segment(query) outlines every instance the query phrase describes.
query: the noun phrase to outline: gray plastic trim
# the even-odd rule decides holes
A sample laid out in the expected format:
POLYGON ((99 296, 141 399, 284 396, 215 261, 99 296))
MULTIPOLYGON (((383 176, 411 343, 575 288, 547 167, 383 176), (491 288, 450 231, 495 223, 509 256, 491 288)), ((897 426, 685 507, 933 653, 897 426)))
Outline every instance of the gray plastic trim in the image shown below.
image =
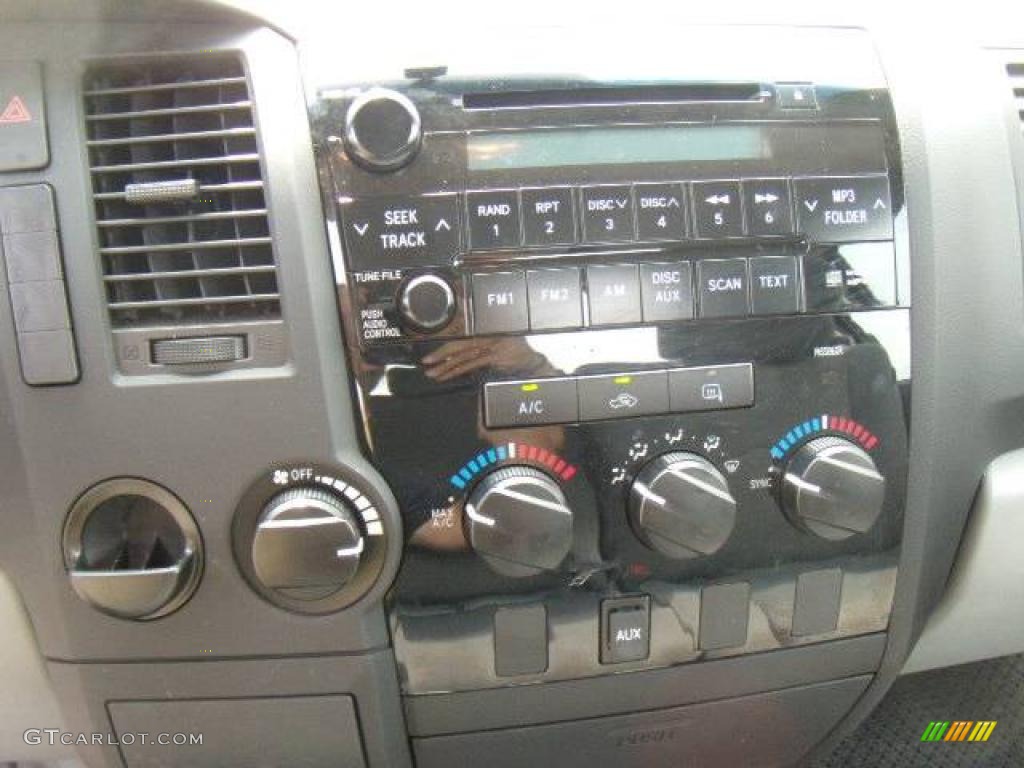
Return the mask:
POLYGON ((904 674, 1024 652, 1024 561, 1020 550, 1024 532, 1024 448, 1001 456, 990 465, 971 516, 947 590, 903 669, 904 674))

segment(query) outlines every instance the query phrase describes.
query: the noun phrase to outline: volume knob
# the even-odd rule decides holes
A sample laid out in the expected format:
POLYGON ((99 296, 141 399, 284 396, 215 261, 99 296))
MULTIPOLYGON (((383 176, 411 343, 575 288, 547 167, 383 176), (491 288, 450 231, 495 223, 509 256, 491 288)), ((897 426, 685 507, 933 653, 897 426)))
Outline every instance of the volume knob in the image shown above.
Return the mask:
POLYGON ((467 536, 473 548, 496 572, 507 576, 522 577, 557 568, 567 555, 572 543, 572 514, 559 485, 543 472, 525 466, 512 466, 495 471, 483 479, 470 495, 465 506, 467 536))
POLYGON ((781 501, 787 516, 799 527, 825 539, 840 540, 869 531, 882 511, 885 493, 885 481, 869 454, 848 440, 837 437, 821 437, 810 441, 797 450, 786 467, 781 484, 781 501))
POLYGON ((629 513, 635 532, 647 546, 670 558, 686 559, 713 554, 722 547, 732 532, 736 515, 736 503, 723 476, 714 465, 699 455, 686 452, 673 452, 656 458, 642 469, 631 487, 629 513))
POLYGON ((419 113, 414 103, 402 94, 390 89, 375 87, 363 92, 354 99, 346 112, 345 121, 344 142, 347 153, 353 161, 369 170, 381 172, 396 170, 411 161, 420 148, 422 137, 422 126, 419 113))
POLYGON ((399 298, 399 312, 404 322, 415 330, 425 333, 440 331, 450 323, 456 308, 455 294, 449 283, 441 277, 433 274, 420 274, 407 281, 401 288, 399 298))

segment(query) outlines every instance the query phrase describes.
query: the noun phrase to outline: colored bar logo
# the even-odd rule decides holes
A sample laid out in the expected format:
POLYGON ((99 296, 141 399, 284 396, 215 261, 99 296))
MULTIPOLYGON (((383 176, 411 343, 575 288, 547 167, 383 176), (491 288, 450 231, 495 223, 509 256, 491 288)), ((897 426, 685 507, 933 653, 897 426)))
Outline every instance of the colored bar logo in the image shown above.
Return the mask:
POLYGON ((921 742, 935 742, 939 741, 954 742, 970 741, 975 742, 983 742, 988 740, 998 721, 931 721, 921 736, 921 742))

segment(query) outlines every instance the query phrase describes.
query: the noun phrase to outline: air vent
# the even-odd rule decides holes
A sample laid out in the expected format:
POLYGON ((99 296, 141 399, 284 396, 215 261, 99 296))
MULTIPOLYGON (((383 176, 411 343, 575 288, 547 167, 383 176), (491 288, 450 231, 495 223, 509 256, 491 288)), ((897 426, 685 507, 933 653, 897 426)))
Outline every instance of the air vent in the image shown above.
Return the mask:
POLYGON ((1024 62, 1015 62, 1007 64, 1007 71, 1010 78, 1013 91, 1015 107, 1021 123, 1021 129, 1024 133, 1024 62))
POLYGON ((179 335, 182 328, 278 319, 280 302, 253 109, 243 64, 236 56, 217 56, 122 61, 90 67, 84 82, 85 117, 101 257, 109 311, 114 329, 172 326, 179 335))

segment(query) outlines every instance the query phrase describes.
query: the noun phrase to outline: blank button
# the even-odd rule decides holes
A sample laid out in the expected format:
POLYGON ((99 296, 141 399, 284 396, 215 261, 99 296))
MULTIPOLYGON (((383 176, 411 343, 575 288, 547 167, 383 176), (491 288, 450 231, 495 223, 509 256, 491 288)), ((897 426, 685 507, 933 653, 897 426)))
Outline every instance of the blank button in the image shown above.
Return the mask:
POLYGON ((52 188, 44 184, 35 184, 0 188, 0 229, 5 235, 20 233, 53 230, 57 229, 54 201, 52 188))
POLYGON ((62 279, 61 259, 57 235, 55 231, 47 231, 25 232, 3 235, 3 248, 6 264, 8 279, 10 283, 56 280, 62 279))
POLYGON ((699 646, 701 650, 711 650, 744 646, 747 642, 750 588, 747 582, 713 585, 702 588, 699 624, 699 646))
POLYGON ((9 287, 14 315, 15 327, 19 333, 27 333, 71 328, 63 280, 51 280, 49 281, 11 284, 9 287))
POLYGON ((548 664, 548 645, 546 607, 540 603, 532 605, 500 608, 496 610, 494 617, 494 636, 495 672, 499 677, 529 674, 538 674, 546 671, 548 664))
POLYGON ((796 584, 792 636, 803 636, 820 634, 835 631, 839 614, 842 579, 842 570, 835 568, 802 573, 798 576, 796 584))
POLYGON ((30 385, 69 384, 78 380, 78 369, 73 338, 70 330, 60 330, 18 334, 18 346, 23 377, 26 383, 30 385))

